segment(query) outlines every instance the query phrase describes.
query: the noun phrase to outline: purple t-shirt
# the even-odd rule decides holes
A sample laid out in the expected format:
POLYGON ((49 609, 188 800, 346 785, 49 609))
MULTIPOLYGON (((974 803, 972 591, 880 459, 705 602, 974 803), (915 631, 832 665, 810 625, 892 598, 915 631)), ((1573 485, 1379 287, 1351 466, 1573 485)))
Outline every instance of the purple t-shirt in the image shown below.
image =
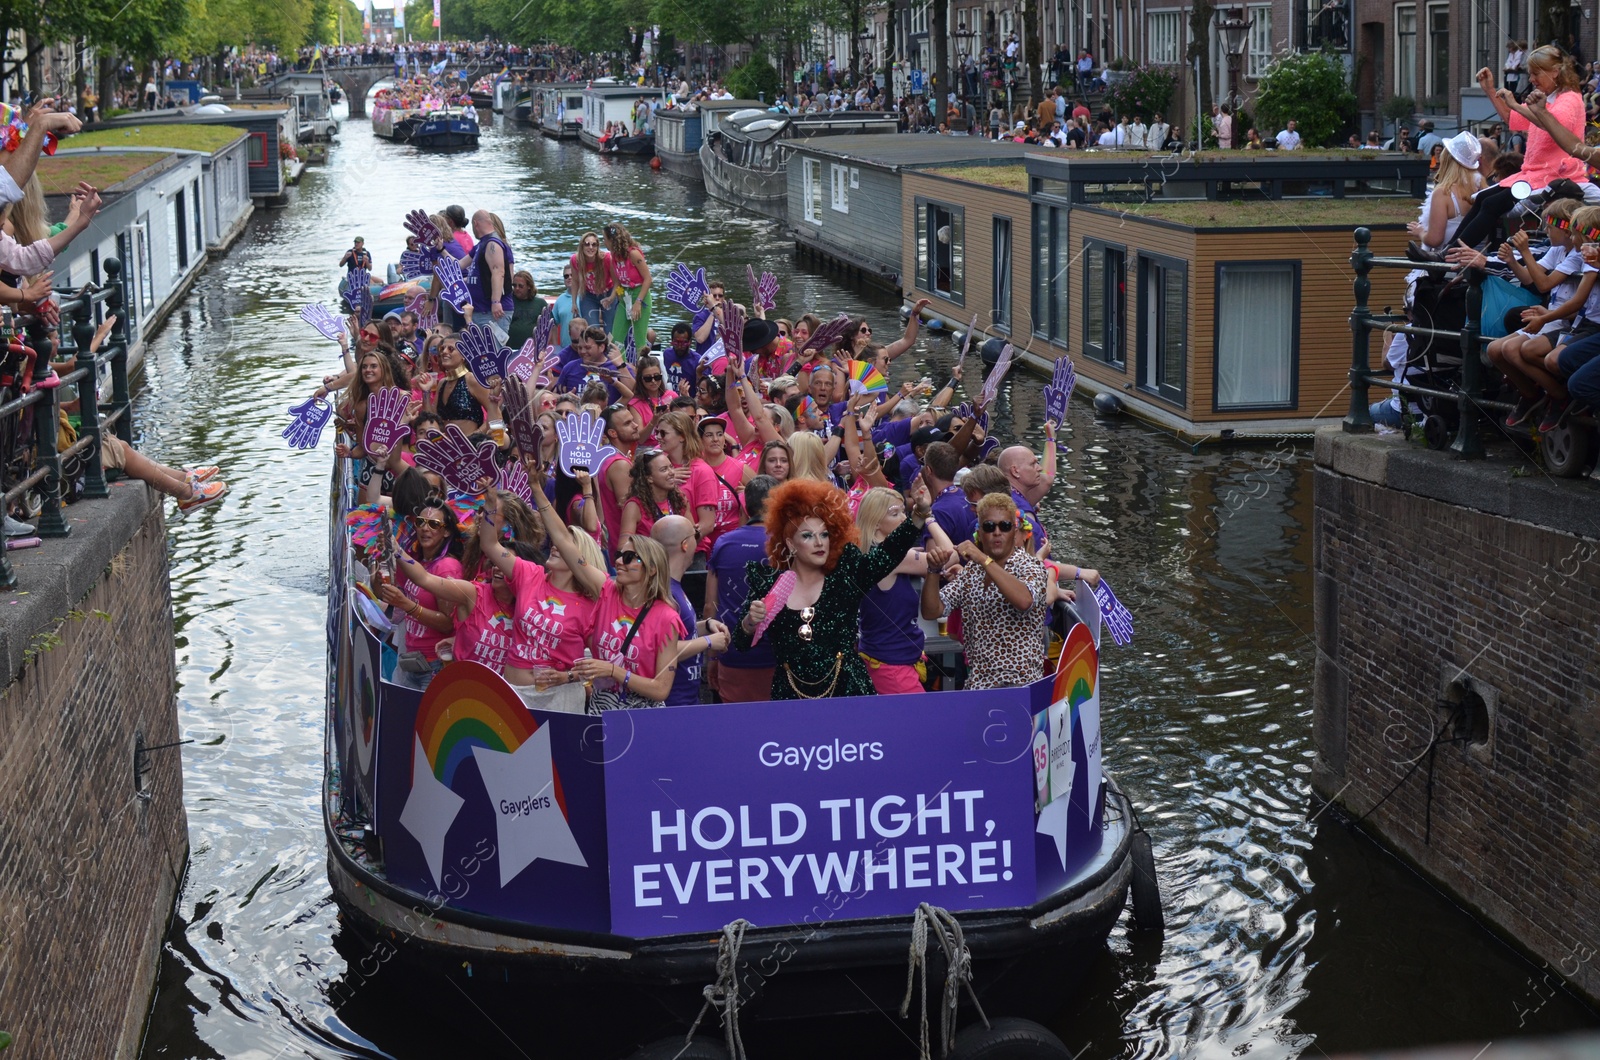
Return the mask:
MULTIPOLYGON (((704 652, 691 657, 679 659, 672 686, 664 702, 668 706, 694 705, 699 703, 704 661, 704 652)), ((671 587, 681 621, 688 632, 687 639, 694 639, 697 620, 692 605, 679 581, 673 579, 671 587)))
POLYGON ((921 658, 924 646, 924 634, 917 620, 920 611, 919 594, 909 575, 899 574, 888 591, 875 584, 863 595, 860 610, 860 652, 883 663, 911 666, 921 658))
POLYGON ((558 379, 556 389, 561 392, 567 392, 581 394, 591 382, 603 382, 606 386, 608 403, 616 401, 619 394, 609 378, 594 369, 600 366, 592 366, 585 363, 580 359, 570 363, 562 369, 558 379))
MULTIPOLYGON (((717 618, 732 630, 739 620, 748 592, 746 564, 752 562, 767 563, 765 527, 758 523, 732 529, 720 536, 711 551, 707 566, 717 577, 717 618)), ((752 648, 742 652, 731 648, 718 658, 720 665, 743 669, 757 669, 774 666, 775 660, 771 639, 765 637, 752 648)))
POLYGON ((511 292, 511 279, 514 269, 514 255, 510 248, 497 236, 490 234, 478 242, 472 254, 470 263, 463 271, 463 277, 470 291, 475 314, 488 314, 490 310, 490 297, 492 285, 492 274, 485 260, 488 248, 492 245, 500 246, 504 259, 504 265, 501 304, 506 313, 512 313, 515 307, 511 292))
POLYGON ((961 487, 951 486, 942 492, 932 503, 932 515, 953 544, 959 545, 960 541, 973 539, 977 524, 976 516, 961 487))

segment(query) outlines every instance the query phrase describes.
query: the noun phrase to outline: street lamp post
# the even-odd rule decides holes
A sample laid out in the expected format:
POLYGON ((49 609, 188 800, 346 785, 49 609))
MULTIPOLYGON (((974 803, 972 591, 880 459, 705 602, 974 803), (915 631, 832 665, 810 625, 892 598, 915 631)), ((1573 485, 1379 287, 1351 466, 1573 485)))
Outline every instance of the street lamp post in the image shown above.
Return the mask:
POLYGON ((1239 91, 1240 68, 1253 19, 1246 19, 1242 7, 1227 8, 1227 18, 1219 17, 1217 25, 1226 52, 1229 75, 1229 101, 1234 111, 1238 109, 1241 99, 1239 91))

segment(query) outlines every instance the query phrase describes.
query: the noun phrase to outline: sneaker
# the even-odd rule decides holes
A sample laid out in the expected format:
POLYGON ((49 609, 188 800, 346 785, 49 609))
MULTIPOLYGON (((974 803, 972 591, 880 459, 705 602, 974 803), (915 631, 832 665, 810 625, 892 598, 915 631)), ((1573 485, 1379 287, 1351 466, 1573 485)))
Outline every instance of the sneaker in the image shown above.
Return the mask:
POLYGON ((1565 419, 1570 406, 1570 399, 1551 399, 1547 404, 1544 414, 1539 423, 1538 428, 1539 433, 1547 433, 1558 428, 1565 419))
POLYGON ((213 465, 207 465, 185 469, 191 484, 197 485, 208 482, 217 475, 219 468, 213 465))
POLYGON ((228 490, 226 484, 220 481, 211 481, 194 487, 190 500, 178 502, 179 513, 185 514, 220 500, 227 494, 228 490))
POLYGON ((1505 424, 1509 429, 1524 425, 1545 403, 1545 398, 1532 399, 1522 396, 1517 402, 1515 407, 1505 420, 1505 424))
POLYGON ((21 537, 34 534, 36 529, 34 525, 22 522, 7 514, 3 521, 4 537, 21 537))

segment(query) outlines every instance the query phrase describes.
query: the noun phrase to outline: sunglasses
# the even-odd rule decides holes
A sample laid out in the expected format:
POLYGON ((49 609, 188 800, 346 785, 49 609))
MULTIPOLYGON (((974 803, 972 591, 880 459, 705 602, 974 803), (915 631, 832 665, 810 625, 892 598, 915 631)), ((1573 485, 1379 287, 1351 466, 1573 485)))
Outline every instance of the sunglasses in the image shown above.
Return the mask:
POLYGON ((447 525, 443 519, 435 518, 426 518, 418 516, 414 518, 419 527, 430 527, 436 530, 443 530, 447 525))
POLYGON ((640 382, 645 383, 657 383, 662 382, 664 377, 658 373, 654 375, 646 375, 640 377, 640 382))
POLYGON ((591 248, 598 246, 598 241, 587 240, 582 243, 582 247, 591 248))
POLYGON ((984 533, 992 533, 997 531, 1007 533, 1013 530, 1015 525, 1013 521, 1009 520, 1004 520, 1000 521, 985 521, 981 523, 981 528, 984 533))
POLYGON ((642 556, 634 550, 629 549, 620 551, 617 555, 616 562, 618 567, 629 566, 637 562, 643 564, 642 556))
POLYGON ((868 325, 862 325, 858 331, 859 334, 872 334, 872 328, 868 325))

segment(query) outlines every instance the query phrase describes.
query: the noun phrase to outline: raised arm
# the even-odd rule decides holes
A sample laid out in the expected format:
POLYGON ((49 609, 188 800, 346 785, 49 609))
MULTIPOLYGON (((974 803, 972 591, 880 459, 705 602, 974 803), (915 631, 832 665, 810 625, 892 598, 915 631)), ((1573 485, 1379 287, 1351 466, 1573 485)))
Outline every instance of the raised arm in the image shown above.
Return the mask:
POLYGON ((472 582, 461 579, 440 577, 430 572, 402 549, 398 554, 401 573, 420 588, 432 593, 437 599, 470 610, 475 605, 477 589, 472 582))
POLYGON ((921 298, 914 303, 902 337, 884 348, 884 356, 891 361, 910 349, 915 342, 920 329, 920 312, 931 304, 931 299, 921 298))
MULTIPOLYGON (((507 578, 512 578, 515 569, 516 557, 512 551, 504 547, 500 534, 506 523, 497 492, 488 480, 484 478, 479 484, 484 490, 483 517, 478 520, 479 543, 483 558, 489 562, 507 578)), ((543 497, 542 491, 534 489, 535 497, 543 497)))
POLYGON ((559 516, 542 489, 535 488, 532 492, 537 510, 552 541, 567 564, 575 579, 590 594, 597 596, 603 590, 606 579, 605 570, 592 567, 578 550, 576 540, 568 526, 559 516))

